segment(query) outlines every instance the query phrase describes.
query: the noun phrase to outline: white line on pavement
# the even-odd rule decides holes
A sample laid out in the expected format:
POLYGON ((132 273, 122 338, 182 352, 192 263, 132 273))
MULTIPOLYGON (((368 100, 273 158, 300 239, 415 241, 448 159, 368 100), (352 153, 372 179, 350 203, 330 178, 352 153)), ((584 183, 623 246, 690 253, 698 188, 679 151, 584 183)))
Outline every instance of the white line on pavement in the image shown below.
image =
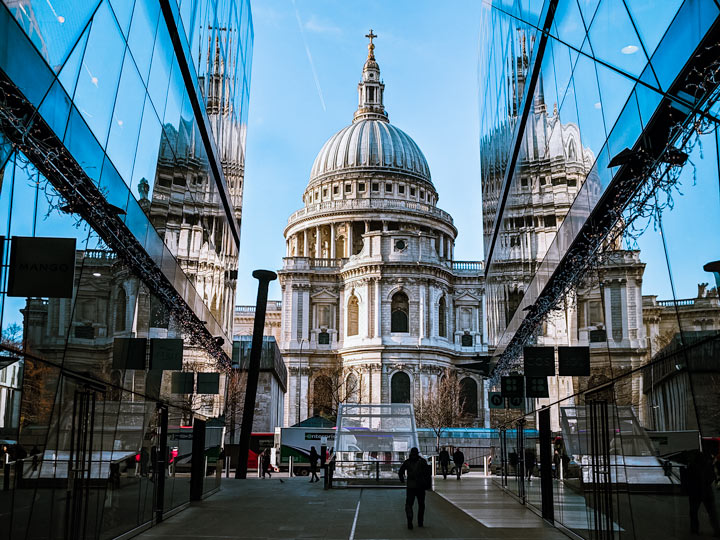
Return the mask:
POLYGON ((362 489, 361 487, 359 497, 356 509, 353 523, 349 538, 349 540, 354 540, 355 531, 359 513, 360 504, 361 504, 362 489))

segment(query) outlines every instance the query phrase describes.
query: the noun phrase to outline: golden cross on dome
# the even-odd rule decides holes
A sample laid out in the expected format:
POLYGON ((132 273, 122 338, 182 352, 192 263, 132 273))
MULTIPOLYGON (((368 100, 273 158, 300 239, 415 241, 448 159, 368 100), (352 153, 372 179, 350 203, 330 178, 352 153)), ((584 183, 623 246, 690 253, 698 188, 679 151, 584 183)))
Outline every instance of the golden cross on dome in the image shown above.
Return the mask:
POLYGON ((371 28, 369 34, 364 35, 371 41, 368 45, 368 58, 373 58, 374 56, 374 48, 373 39, 377 37, 379 37, 373 33, 372 29, 371 28))

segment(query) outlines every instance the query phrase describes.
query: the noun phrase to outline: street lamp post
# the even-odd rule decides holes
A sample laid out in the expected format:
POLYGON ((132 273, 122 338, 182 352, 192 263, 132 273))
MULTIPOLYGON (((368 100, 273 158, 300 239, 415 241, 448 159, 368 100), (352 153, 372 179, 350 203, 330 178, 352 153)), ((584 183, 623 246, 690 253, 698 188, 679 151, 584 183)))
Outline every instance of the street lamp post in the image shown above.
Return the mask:
POLYGON ((309 341, 305 338, 302 338, 300 341, 299 365, 297 369, 297 383, 296 387, 297 401, 296 413, 297 419, 296 423, 300 422, 301 393, 301 375, 302 355, 302 351, 303 343, 309 341))

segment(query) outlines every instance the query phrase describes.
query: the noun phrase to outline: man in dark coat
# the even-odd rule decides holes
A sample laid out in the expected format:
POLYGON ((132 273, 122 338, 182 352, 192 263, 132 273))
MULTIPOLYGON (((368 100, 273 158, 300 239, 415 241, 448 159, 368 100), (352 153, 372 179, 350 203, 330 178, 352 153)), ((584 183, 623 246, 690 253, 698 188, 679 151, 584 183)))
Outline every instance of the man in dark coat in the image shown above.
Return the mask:
POLYGON ((465 461, 465 457, 463 453, 458 447, 453 454, 453 461, 455 465, 455 469, 457 477, 457 481, 461 479, 462 467, 465 461))
POLYGON ((711 462, 703 452, 697 452, 694 456, 687 468, 685 476, 685 485, 689 498, 689 505, 691 533, 696 535, 699 534, 699 519, 698 512, 701 505, 705 505, 713 531, 714 537, 720 537, 720 526, 717 513, 712 483, 713 483, 714 476, 711 462))
POLYGON ((446 479, 448 473, 450 460, 450 456, 448 451, 446 447, 443 447, 438 456, 441 467, 441 469, 444 479, 446 479))
POLYGON ((408 459, 404 461, 399 470, 399 477, 401 482, 405 482, 405 475, 407 474, 405 509, 408 529, 413 529, 413 508, 415 497, 418 501, 418 526, 423 527, 425 504, 425 490, 431 488, 431 470, 425 459, 420 456, 417 448, 413 447, 410 451, 410 455, 408 459))

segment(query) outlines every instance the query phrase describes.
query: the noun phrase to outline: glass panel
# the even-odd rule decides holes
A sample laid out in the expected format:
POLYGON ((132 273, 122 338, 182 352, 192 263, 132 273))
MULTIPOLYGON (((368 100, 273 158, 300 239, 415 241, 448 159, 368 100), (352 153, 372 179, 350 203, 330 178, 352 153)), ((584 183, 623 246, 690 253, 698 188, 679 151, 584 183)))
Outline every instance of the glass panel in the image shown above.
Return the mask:
POLYGON ((675 16, 678 9, 683 2, 680 0, 664 0, 660 2, 649 2, 638 0, 626 0, 626 4, 633 21, 643 42, 646 51, 648 55, 652 56, 658 44, 675 16))
POLYGON ((595 56, 600 59, 634 76, 639 76, 647 63, 647 59, 622 0, 603 0, 598 8, 589 30, 590 43, 595 56))
POLYGON ((74 101, 91 129, 103 146, 107 137, 120 74, 125 47, 125 43, 107 3, 103 3, 93 18, 90 34, 77 85, 74 101))
POLYGON ((11 10, 21 26, 51 67, 57 72, 89 19, 92 15, 99 2, 93 1, 78 3, 71 0, 32 0, 23 4, 18 4, 11 10))
POLYGON ((147 81, 150 68, 156 31, 158 23, 160 8, 159 3, 152 0, 136 0, 135 5, 130 32, 128 39, 128 44, 140 74, 144 81, 147 81))
POLYGON ((121 176, 125 179, 131 179, 140 125, 143 115, 138 113, 143 110, 145 98, 145 90, 131 56, 126 54, 111 125, 106 151, 121 176))

